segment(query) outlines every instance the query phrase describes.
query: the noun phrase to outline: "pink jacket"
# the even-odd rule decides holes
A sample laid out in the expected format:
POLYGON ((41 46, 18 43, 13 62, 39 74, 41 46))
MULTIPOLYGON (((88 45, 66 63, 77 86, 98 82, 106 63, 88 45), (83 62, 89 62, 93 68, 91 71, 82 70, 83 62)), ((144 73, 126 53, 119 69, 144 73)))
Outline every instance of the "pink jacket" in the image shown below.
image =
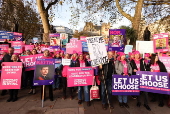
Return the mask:
POLYGON ((62 75, 62 77, 67 77, 67 71, 69 66, 63 66, 62 75))

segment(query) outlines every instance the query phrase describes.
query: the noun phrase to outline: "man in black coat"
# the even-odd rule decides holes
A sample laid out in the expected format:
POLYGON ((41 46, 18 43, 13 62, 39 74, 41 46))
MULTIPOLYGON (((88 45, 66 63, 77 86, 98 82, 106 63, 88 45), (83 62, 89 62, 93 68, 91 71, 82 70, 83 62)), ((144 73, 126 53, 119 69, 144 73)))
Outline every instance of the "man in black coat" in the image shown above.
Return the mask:
MULTIPOLYGON (((11 58, 14 53, 14 48, 12 47, 11 46, 8 50, 8 54, 4 55, 3 59, 2 57, 1 65, 2 67, 2 62, 10 62, 11 60, 11 58)), ((7 92, 7 90, 2 90, 1 96, 4 96, 7 92)))

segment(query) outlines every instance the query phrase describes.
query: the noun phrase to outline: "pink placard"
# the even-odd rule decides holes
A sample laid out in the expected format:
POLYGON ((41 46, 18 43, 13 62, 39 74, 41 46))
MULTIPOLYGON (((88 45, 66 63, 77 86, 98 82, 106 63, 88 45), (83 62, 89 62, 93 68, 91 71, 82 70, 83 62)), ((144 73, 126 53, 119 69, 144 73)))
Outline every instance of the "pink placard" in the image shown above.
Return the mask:
POLYGON ((34 45, 25 45, 24 48, 25 46, 25 50, 30 50, 30 51, 34 49, 34 45))
POLYGON ((67 77, 68 75, 67 79, 68 77, 67 86, 70 87, 79 86, 83 86, 92 85, 93 83, 93 81, 94 71, 92 67, 69 67, 67 71, 67 77))
POLYGON ((167 52, 169 50, 168 45, 168 33, 163 33, 159 34, 154 34, 153 39, 153 41, 154 45, 153 43, 154 47, 154 51, 155 53, 158 52, 167 52))
POLYGON ((21 83, 22 66, 22 62, 3 62, 2 65, 3 63, 2 70, 0 85, 0 89, 20 89, 21 83))
POLYGON ((43 54, 36 54, 36 55, 22 56, 21 55, 20 59, 23 63, 25 68, 25 71, 35 70, 35 63, 37 58, 42 58, 43 56, 43 54))
POLYGON ((80 40, 83 41, 87 42, 86 37, 87 36, 80 36, 80 40))
POLYGON ((1 48, 0 53, 1 54, 3 54, 3 52, 8 52, 9 44, 0 44, 0 50, 1 48))
POLYGON ((77 40, 72 40, 71 42, 66 44, 66 53, 73 54, 74 51, 78 52, 76 53, 82 52, 82 45, 81 41, 77 40))
POLYGON ((21 41, 11 41, 11 47, 14 47, 14 53, 22 53, 23 51, 23 42, 21 41))
POLYGON ((170 57, 159 57, 160 61, 163 62, 167 70, 167 71, 169 74, 170 76, 170 57))

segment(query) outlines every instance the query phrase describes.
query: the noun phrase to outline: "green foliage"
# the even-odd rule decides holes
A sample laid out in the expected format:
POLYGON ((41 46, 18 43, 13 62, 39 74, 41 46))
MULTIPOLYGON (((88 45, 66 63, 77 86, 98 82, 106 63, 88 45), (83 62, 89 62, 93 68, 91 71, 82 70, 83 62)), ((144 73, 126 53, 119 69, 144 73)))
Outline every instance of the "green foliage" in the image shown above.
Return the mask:
POLYGON ((11 31, 16 32, 23 33, 23 38, 26 40, 36 36, 35 35, 40 31, 40 27, 41 25, 39 19, 39 15, 37 14, 35 9, 33 9, 31 4, 26 4, 24 5, 23 1, 13 0, 3 0, 2 4, 0 4, 0 23, 0 30, 11 31), (17 24, 17 28, 16 30, 16 26, 17 24))
POLYGON ((137 34, 135 30, 131 27, 127 26, 121 26, 118 28, 122 29, 126 29, 126 36, 127 40, 130 40, 130 44, 133 44, 131 45, 135 44, 135 43, 137 39, 137 34))

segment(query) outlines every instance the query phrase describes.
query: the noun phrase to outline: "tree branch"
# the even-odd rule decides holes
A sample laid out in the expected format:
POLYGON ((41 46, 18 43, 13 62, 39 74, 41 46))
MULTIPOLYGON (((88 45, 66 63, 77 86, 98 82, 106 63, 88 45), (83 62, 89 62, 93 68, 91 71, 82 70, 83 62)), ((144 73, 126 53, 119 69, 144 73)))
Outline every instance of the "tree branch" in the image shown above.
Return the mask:
POLYGON ((50 2, 45 10, 48 11, 52 5, 54 5, 60 0, 55 0, 54 2, 50 2))
POLYGON ((125 17, 131 21, 133 20, 133 17, 129 14, 128 14, 125 12, 124 12, 119 3, 120 0, 115 0, 116 4, 116 8, 117 7, 119 12, 125 17))

